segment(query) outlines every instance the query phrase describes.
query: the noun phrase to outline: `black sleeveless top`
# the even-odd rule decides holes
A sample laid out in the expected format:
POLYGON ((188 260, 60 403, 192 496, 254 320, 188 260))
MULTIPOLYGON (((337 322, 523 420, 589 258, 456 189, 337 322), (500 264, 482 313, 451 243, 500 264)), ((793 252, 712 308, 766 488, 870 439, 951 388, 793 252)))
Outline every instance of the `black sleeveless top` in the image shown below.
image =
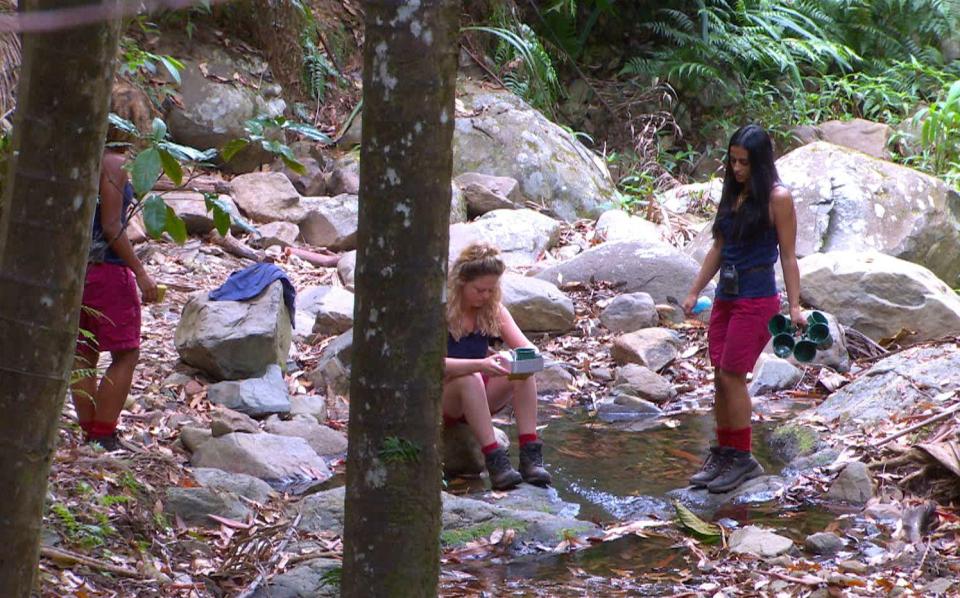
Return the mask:
POLYGON ((452 335, 448 332, 447 346, 447 357, 465 359, 482 359, 487 357, 488 348, 494 338, 483 334, 478 331, 462 336, 459 341, 455 340, 452 335))
MULTIPOLYGON (((109 245, 110 240, 106 239, 101 220, 100 202, 99 197, 92 225, 92 239, 88 261, 95 263, 105 263, 119 265, 126 265, 123 259, 114 252, 109 245)), ((130 210, 134 197, 134 189, 129 180, 124 186, 122 198, 121 223, 124 229, 122 234, 126 234, 125 229, 127 225, 130 210)))

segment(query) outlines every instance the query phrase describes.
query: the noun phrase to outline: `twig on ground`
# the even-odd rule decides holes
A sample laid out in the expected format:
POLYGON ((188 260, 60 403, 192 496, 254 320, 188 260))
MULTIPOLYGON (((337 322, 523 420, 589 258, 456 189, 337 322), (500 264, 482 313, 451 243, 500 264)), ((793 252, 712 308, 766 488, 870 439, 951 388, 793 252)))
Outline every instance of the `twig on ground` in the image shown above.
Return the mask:
POLYGON ((86 566, 91 568, 121 576, 131 578, 142 579, 143 575, 139 572, 134 570, 107 563, 76 553, 62 549, 46 546, 42 546, 40 552, 42 556, 51 559, 58 563, 77 564, 86 566))

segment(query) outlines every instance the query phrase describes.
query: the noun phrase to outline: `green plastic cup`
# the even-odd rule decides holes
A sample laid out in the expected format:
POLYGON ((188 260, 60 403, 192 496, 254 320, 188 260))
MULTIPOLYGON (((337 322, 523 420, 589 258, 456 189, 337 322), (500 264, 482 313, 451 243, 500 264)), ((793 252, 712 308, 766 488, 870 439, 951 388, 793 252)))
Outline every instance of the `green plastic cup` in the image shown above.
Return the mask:
POLYGON ((828 324, 822 323, 817 323, 809 326, 806 332, 805 339, 815 343, 820 351, 832 347, 833 341, 828 324))
POLYGON ((796 360, 801 363, 809 363, 815 358, 817 350, 817 344, 809 340, 805 339, 795 343, 793 354, 796 360))
POLYGON ((795 344, 795 340, 792 334, 783 332, 776 335, 773 340, 773 351, 776 356, 782 358, 787 358, 793 352, 795 344))
POLYGON ((791 334, 795 331, 792 322, 789 317, 782 314, 776 314, 768 321, 768 330, 772 336, 776 337, 777 336, 784 333, 791 334))
POLYGON ((534 359, 537 357, 537 353, 536 349, 527 347, 523 348, 519 348, 514 350, 515 357, 517 361, 524 360, 534 359))
POLYGON ((828 320, 825 314, 819 311, 811 311, 807 317, 808 325, 813 326, 811 325, 820 324, 828 325, 828 320))

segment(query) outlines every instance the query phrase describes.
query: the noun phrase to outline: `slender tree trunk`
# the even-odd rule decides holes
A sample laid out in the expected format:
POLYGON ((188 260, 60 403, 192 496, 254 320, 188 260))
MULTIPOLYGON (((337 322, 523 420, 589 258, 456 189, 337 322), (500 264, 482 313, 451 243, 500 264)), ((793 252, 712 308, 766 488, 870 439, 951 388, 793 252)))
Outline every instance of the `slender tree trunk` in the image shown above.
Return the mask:
POLYGON ((360 175, 360 203, 346 501, 342 597, 391 596, 436 596, 439 566, 441 468, 438 449, 439 411, 446 334, 444 292, 448 248, 459 0, 371 0, 365 3, 366 19, 364 57, 364 119, 360 175))
MULTIPOLYGON (((4 493, 0 511, 0 596, 17 598, 30 596, 39 556, 39 537, 49 470, 55 446, 59 417, 72 365, 93 210, 95 205, 117 43, 117 27, 110 22, 76 29, 24 35, 10 163, 4 191, 4 208, 0 225, 0 486, 4 493)), ((42 10, 84 5, 78 0, 27 0, 25 10, 42 10)))

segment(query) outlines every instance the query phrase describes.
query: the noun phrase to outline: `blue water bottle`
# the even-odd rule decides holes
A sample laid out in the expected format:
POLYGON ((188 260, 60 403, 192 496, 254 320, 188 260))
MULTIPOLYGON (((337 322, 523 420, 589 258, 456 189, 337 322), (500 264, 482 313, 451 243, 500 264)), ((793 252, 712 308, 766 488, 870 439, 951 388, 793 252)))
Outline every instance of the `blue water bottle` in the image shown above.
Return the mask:
POLYGON ((712 301, 710 297, 706 296, 700 296, 692 309, 692 314, 698 314, 709 309, 712 305, 712 301))

